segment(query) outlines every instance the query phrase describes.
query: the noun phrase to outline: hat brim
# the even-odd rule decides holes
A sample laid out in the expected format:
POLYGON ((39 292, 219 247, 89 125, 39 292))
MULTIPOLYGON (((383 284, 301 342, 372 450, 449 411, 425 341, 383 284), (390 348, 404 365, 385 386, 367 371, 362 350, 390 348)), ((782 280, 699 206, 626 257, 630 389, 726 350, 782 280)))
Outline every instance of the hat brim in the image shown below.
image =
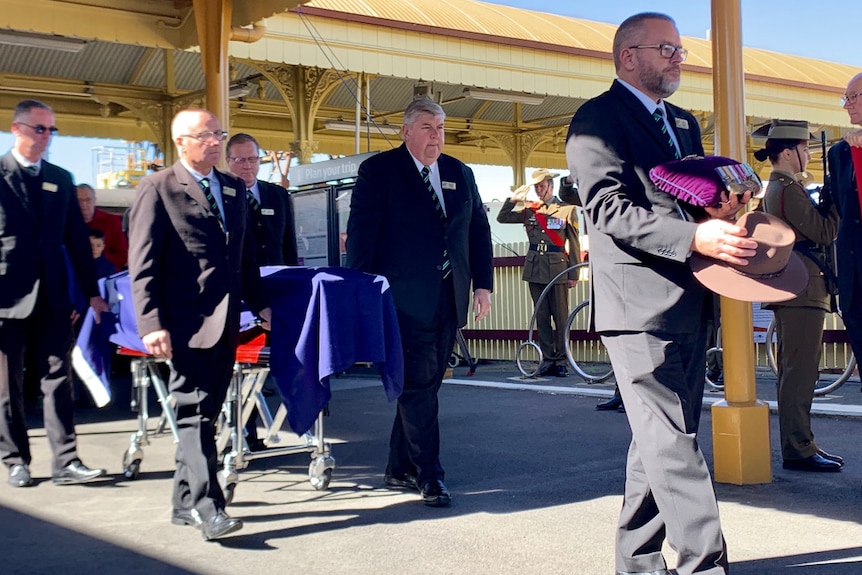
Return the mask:
POLYGON ((542 177, 537 179, 532 177, 528 183, 530 185, 536 185, 546 180, 553 180, 561 175, 558 173, 553 173, 549 172, 542 177))
MULTIPOLYGON (((785 137, 782 135, 780 130, 775 134, 770 135, 770 129, 772 128, 772 124, 766 124, 753 131, 751 134, 752 138, 768 139, 770 138, 775 139, 802 140, 806 140, 804 136, 800 138, 794 137, 785 137)), ((820 142, 820 138, 811 133, 806 131, 808 135, 807 140, 810 141, 820 142)))
POLYGON ((792 253, 783 274, 772 278, 750 278, 739 273, 733 268, 718 260, 695 254, 690 258, 690 266, 696 279, 703 285, 712 291, 722 296, 741 301, 771 303, 786 301, 795 298, 806 289, 809 281, 809 274, 804 264, 796 253, 792 253))

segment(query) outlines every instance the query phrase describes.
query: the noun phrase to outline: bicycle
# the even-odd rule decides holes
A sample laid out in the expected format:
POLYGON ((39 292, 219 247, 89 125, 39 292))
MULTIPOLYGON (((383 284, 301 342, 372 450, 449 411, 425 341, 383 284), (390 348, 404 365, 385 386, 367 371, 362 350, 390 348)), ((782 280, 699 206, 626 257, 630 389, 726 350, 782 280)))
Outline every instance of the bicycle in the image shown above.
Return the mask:
MULTIPOLYGON (((533 334, 536 322, 536 311, 545 297, 557 280, 572 271, 577 270, 589 265, 587 261, 566 268, 551 280, 540 295, 534 307, 534 311, 531 317, 528 330, 528 339, 519 346, 516 352, 516 364, 523 377, 533 377, 537 375, 543 359, 543 355, 539 345, 533 339, 533 334), (526 352, 527 348, 532 348, 537 358, 526 358, 526 352)), ((575 359, 570 345, 566 345, 566 352, 567 361, 575 372, 589 383, 600 383, 613 376, 613 371, 600 366, 598 374, 591 370, 585 365, 581 365, 575 359)), ((585 309, 589 312, 589 298, 578 304, 569 314, 565 325, 566 333, 571 333, 572 328, 579 313, 585 309)))
MULTIPOLYGON (((857 366, 856 359, 852 351, 847 359, 847 365, 835 381, 819 387, 815 387, 814 396, 818 397, 826 395, 840 388, 845 382, 849 380, 857 366)), ((774 317, 767 328, 766 337, 766 350, 767 362, 771 370, 777 375, 778 371, 776 357, 777 359, 777 343, 773 342, 775 331, 776 330, 774 317)))

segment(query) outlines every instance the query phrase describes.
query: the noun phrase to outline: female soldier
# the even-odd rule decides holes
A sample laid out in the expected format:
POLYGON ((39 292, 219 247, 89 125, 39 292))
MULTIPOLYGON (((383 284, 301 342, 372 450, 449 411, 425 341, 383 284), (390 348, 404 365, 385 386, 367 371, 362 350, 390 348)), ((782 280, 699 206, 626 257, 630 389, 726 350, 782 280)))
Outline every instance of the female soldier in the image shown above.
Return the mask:
POLYGON ((831 244, 837 232, 838 216, 835 206, 823 209, 815 205, 802 181, 807 177, 805 169, 810 157, 808 140, 814 140, 806 121, 775 120, 752 133, 753 137, 767 137, 765 147, 755 152, 755 158, 762 162, 768 158, 773 168, 763 202, 763 210, 784 220, 796 233, 796 251, 809 271, 809 282, 805 291, 793 300, 763 306, 774 311, 778 342, 778 407, 783 468, 807 471, 840 471, 844 461, 841 457, 828 454, 816 445, 810 423, 810 412, 822 349, 822 336, 825 314, 832 311, 822 261, 818 262, 817 252, 824 253, 823 247, 831 244))

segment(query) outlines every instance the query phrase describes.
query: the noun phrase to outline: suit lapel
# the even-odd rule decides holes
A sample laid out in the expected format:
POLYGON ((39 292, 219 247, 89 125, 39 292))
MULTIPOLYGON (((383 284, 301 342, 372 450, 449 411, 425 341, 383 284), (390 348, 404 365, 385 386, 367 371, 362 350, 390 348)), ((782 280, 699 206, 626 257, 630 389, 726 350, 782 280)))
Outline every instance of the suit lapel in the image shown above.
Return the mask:
POLYGON ((28 193, 24 182, 20 175, 17 162, 10 152, 2 157, 2 164, 4 175, 4 179, 14 195, 25 209, 24 211, 32 218, 34 215, 29 208, 30 204, 28 197, 28 193))
POLYGON ((202 189, 194 177, 182 164, 178 162, 173 167, 176 178, 179 184, 183 186, 185 192, 200 205, 208 215, 215 217, 211 205, 202 189))
POLYGON ((219 182, 221 188, 222 204, 224 208, 224 217, 228 230, 235 230, 239 224, 239 214, 243 213, 241 207, 236 205, 238 201, 246 201, 245 194, 245 189, 237 190, 236 182, 227 180, 221 172, 214 170, 215 175, 219 182))
MULTIPOLYGON (((612 92, 618 97, 624 106, 629 110, 630 116, 636 120, 646 132, 657 144, 657 149, 665 150, 665 154, 670 161, 675 159, 673 152, 668 144, 666 140, 666 135, 662 134, 660 125, 654 118, 644 105, 630 90, 615 80, 611 88, 612 92)), ((675 123, 670 116, 667 116, 672 127, 675 123)), ((681 149, 681 155, 686 155, 681 149)), ((668 110, 667 103, 664 109, 668 110)))

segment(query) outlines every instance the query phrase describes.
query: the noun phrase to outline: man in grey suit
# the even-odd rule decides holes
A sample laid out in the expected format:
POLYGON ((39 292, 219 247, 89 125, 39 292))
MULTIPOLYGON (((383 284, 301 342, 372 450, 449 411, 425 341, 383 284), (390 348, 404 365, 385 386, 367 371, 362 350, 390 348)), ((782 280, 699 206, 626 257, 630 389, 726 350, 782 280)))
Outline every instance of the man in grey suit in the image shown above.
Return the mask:
POLYGON ((8 483, 16 488, 35 485, 28 468, 31 461, 24 406, 24 359, 27 352, 44 397, 43 408, 46 433, 52 453, 53 483, 62 485, 89 482, 104 474, 104 470, 87 468, 78 457, 73 413, 74 409, 69 358, 71 348, 73 317, 77 316, 71 283, 76 282, 95 313, 96 323, 109 307, 99 295, 86 224, 77 203, 76 188, 69 172, 44 160, 43 156, 57 130, 52 109, 41 101, 25 100, 16 105, 11 130, 15 138, 12 150, 0 159, 0 458, 9 470, 8 483))
POLYGON ((756 242, 745 238, 746 230, 720 219, 698 224, 681 219, 671 196, 654 188, 647 175, 653 166, 692 154, 703 155, 698 122, 692 115, 664 100, 680 86, 680 64, 687 56, 674 21, 664 14, 648 13, 630 17, 618 27, 612 47, 617 79, 608 91, 585 103, 572 118, 567 141, 567 159, 584 207, 590 244, 592 321, 609 353, 633 434, 627 461, 625 494, 616 536, 616 568, 619 573, 668 573, 661 549, 665 537, 679 555, 678 574, 726 574, 728 562, 709 470, 696 441, 704 382, 707 293, 695 279, 686 262, 693 251, 743 266, 755 252, 756 242))
POLYGON ((471 286, 473 290, 473 309, 477 322, 490 312, 493 277, 493 262, 489 223, 471 170, 459 160, 443 154, 445 113, 438 104, 420 97, 405 109, 402 131, 403 145, 365 160, 360 166, 357 182, 352 195, 347 230, 347 266, 386 277, 390 283, 398 317, 404 356, 405 380, 390 438, 390 451, 384 479, 391 486, 418 490, 426 506, 444 507, 451 501, 439 456, 440 446, 437 396, 454 344, 457 328, 466 324, 471 286))
POLYGON ((195 109, 178 112, 171 125, 172 135, 180 160, 169 168, 141 180, 130 213, 130 251, 129 268, 138 331, 149 354, 170 361, 170 393, 175 400, 179 437, 174 478, 172 524, 196 526, 207 540, 223 537, 241 528, 242 522, 225 514, 225 499, 217 478, 217 459, 214 426, 229 386, 238 341, 241 297, 269 326, 270 312, 250 245, 246 238, 248 208, 243 181, 214 169, 221 158, 222 142, 227 135, 211 112, 195 109))

